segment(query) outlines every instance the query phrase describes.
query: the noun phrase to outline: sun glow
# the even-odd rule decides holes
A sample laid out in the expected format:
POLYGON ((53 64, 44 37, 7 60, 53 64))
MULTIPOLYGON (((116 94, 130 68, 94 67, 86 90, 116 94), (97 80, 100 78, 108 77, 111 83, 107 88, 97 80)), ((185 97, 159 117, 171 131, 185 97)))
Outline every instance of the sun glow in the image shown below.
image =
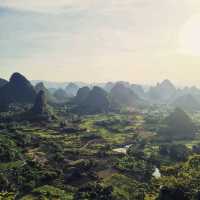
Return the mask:
POLYGON ((200 15, 195 15, 190 18, 189 19, 184 25, 180 33, 179 40, 180 38, 180 46, 179 51, 182 53, 194 56, 200 56, 200 15))

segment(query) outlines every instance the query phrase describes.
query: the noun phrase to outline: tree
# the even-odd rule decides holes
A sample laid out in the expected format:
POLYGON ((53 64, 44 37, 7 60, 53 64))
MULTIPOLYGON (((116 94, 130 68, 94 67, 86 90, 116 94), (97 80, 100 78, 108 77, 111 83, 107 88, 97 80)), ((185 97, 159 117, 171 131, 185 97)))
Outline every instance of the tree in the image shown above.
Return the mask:
POLYGON ((112 193, 113 190, 111 186, 105 187, 107 186, 101 186, 100 184, 96 184, 97 183, 93 184, 89 184, 86 186, 81 188, 76 192, 74 196, 74 200, 114 200, 112 193))
POLYGON ((178 187, 168 188, 170 187, 164 187, 162 188, 161 188, 159 196, 157 200, 189 200, 186 196, 185 192, 183 191, 184 190, 178 187))
POLYGON ((159 151, 161 155, 165 156, 169 156, 172 160, 177 161, 186 161, 190 154, 190 152, 188 148, 184 145, 180 144, 168 144, 166 145, 162 145, 159 147, 159 151))

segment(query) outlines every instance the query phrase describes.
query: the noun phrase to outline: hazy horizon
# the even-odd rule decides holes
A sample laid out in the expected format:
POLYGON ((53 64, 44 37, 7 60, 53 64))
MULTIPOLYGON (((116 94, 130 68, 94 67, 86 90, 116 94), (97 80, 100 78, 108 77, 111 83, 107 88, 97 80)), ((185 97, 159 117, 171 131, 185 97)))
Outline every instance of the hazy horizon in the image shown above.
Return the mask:
POLYGON ((84 2, 79 0, 43 0, 39 1, 27 0, 0 0, 0 26, 3 27, 0 33, 0 77, 8 79, 13 72, 19 72, 25 75, 29 80, 43 80, 61 82, 75 82, 73 81, 90 82, 127 81, 134 83, 153 85, 165 79, 171 80, 175 85, 182 86, 200 86, 200 41, 199 37, 200 31, 200 2, 196 0, 168 0, 164 1, 156 0, 128 0, 126 1, 114 0, 107 1, 103 0, 85 0, 84 2))
MULTIPOLYGON (((34 85, 35 85, 38 83, 42 82, 48 85, 49 84, 55 84, 59 86, 60 84, 61 88, 64 86, 65 86, 70 83, 76 83, 82 85, 95 85, 102 84, 102 85, 110 82, 114 83, 121 82, 126 82, 130 84, 137 84, 147 88, 152 86, 156 86, 156 85, 161 83, 167 80, 171 82, 174 86, 180 89, 186 87, 195 87, 200 88, 200 85, 191 84, 185 85, 184 84, 182 85, 177 82, 166 78, 161 80, 155 81, 157 80, 150 82, 138 82, 125 80, 103 81, 85 81, 73 80, 57 81, 53 80, 35 79, 28 79, 30 78, 21 73, 23 75, 34 85)), ((15 72, 14 72, 7 78, 1 76, 0 78, 4 78, 4 79, 9 81, 9 80, 13 73, 17 73, 15 72)), ((19 73, 21 72, 16 72, 19 73)))

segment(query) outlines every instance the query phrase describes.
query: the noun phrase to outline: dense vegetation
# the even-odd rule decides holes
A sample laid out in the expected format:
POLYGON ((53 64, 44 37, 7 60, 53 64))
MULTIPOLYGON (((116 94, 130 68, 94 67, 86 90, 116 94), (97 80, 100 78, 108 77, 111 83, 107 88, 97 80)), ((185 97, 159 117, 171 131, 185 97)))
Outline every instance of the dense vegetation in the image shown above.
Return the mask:
MULTIPOLYGON (((1 93, 1 105, 4 109, 4 100, 8 97, 7 107, 0 112, 0 199, 10 200, 14 199, 27 200, 55 200, 159 200, 200 200, 200 137, 199 130, 200 124, 198 112, 187 112, 179 108, 158 104, 144 105, 145 100, 141 100, 140 106, 138 102, 142 97, 138 98, 139 94, 145 95, 138 86, 133 85, 127 90, 127 85, 122 87, 120 82, 120 89, 111 89, 112 83, 108 84, 106 91, 99 87, 90 88, 84 87, 78 90, 77 85, 71 84, 65 89, 52 93, 45 88, 43 84, 38 84, 35 90, 28 80, 16 73, 14 79, 18 83, 13 86, 5 86, 13 82, 12 77, 9 83, 5 81, 1 88, 9 87, 5 95, 1 93), (21 101, 22 95, 27 95, 34 90, 31 101, 21 101), (28 92, 22 94, 20 88, 25 88, 28 92), (8 91, 17 89, 18 94, 8 91), (130 88, 134 88, 137 92, 131 92, 130 88)), ((171 90, 170 95, 174 94, 175 88, 167 81, 167 90, 171 90)), ((163 91, 157 85, 155 89, 151 88, 152 93, 158 96, 159 91, 163 91)), ((165 101, 169 95, 162 97, 165 101)), ((161 88, 165 88, 162 83, 161 88)))

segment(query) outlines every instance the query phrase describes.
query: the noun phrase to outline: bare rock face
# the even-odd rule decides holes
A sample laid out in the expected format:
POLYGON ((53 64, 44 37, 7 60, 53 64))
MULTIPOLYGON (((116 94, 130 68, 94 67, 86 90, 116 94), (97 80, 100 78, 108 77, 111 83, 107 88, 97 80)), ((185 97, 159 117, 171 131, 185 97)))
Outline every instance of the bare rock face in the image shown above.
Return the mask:
POLYGON ((41 82, 35 85, 35 90, 37 94, 41 91, 44 91, 46 98, 48 103, 56 102, 56 99, 49 91, 45 86, 43 82, 41 82))
POLYGON ((47 96, 48 90, 44 85, 43 82, 40 82, 35 85, 35 90, 37 94, 41 91, 44 91, 46 94, 47 96))
POLYGON ((53 114, 52 110, 51 110, 49 105, 47 103, 47 99, 44 91, 40 91, 37 95, 33 106, 30 110, 26 112, 21 114, 20 117, 21 120, 25 120, 28 121, 41 123, 42 122, 47 122, 51 121, 56 118, 55 117, 53 114))
POLYGON ((45 92, 41 90, 37 95, 34 105, 31 110, 32 112, 33 113, 39 115, 47 114, 48 113, 47 102, 45 94, 45 92))

